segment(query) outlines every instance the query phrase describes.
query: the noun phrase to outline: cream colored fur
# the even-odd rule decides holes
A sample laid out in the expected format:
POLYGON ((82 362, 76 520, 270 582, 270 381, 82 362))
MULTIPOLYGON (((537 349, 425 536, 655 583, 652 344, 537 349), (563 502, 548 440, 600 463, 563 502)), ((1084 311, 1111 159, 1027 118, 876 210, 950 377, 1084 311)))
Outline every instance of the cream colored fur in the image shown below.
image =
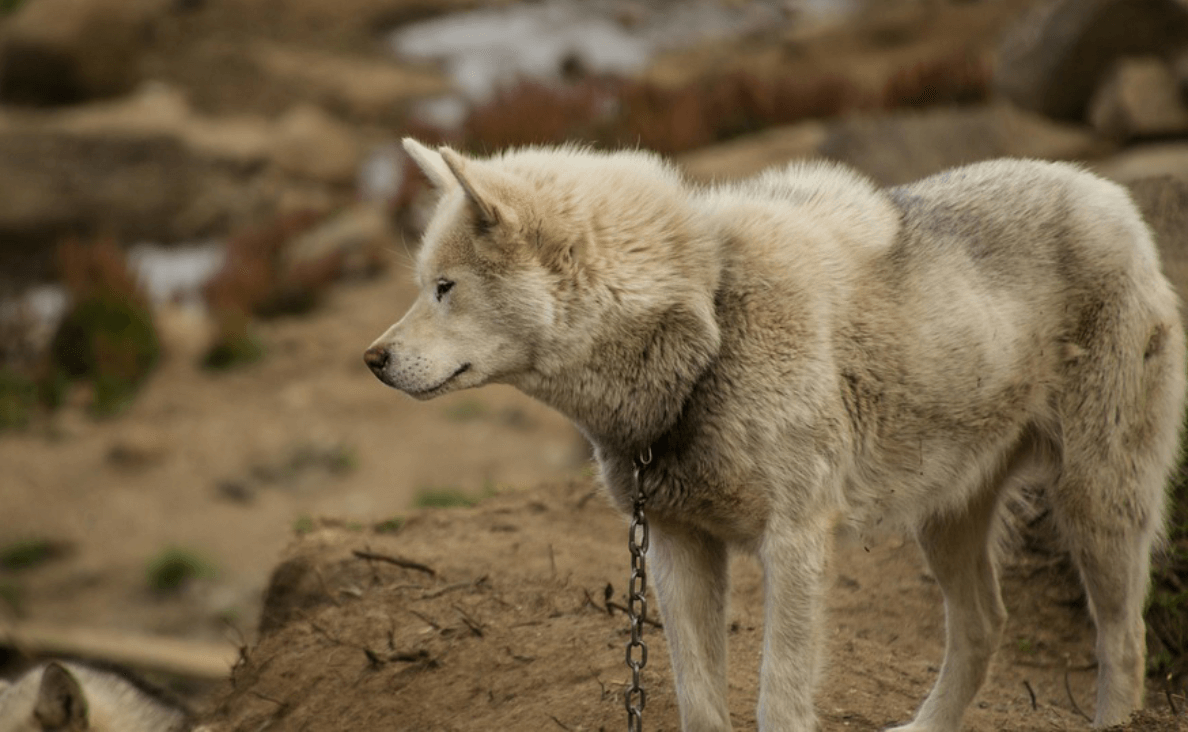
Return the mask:
POLYGON ((840 523, 865 532, 898 527, 914 532, 945 595, 948 646, 939 678, 907 730, 957 730, 1000 640, 1004 619, 992 549, 995 520, 1007 488, 1025 475, 1044 481, 1060 530, 1084 578, 1098 630, 1099 679, 1095 726, 1119 723, 1142 703, 1144 640, 1142 613, 1150 549, 1163 529, 1166 481, 1177 452, 1184 397, 1185 347, 1175 294, 1163 276, 1150 235, 1124 190, 1070 165, 1006 159, 958 169, 906 186, 882 191, 846 168, 824 164, 793 165, 732 186, 695 188, 658 157, 642 152, 598 153, 574 148, 513 150, 481 161, 406 140, 406 149, 442 192, 415 264, 420 295, 407 314, 371 345, 365 359, 381 380, 420 399, 496 381, 511 384, 570 416, 593 443, 609 497, 620 509, 629 507, 633 458, 650 447, 655 458, 643 473, 653 531, 649 558, 671 652, 684 730, 727 730, 726 625, 728 547, 757 552, 765 573, 765 634, 758 713, 761 730, 814 730, 813 692, 819 677, 826 573, 832 536, 840 523))
POLYGON ((0 732, 46 732, 53 730, 64 732, 180 732, 191 729, 188 712, 174 703, 163 701, 140 684, 121 674, 74 662, 57 661, 38 666, 11 683, 0 682, 0 732))

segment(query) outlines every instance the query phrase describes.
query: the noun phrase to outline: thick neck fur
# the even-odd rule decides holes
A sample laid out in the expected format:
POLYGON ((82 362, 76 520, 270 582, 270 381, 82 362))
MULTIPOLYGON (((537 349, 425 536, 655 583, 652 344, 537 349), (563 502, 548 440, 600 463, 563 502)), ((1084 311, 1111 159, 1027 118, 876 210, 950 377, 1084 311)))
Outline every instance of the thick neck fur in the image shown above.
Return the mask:
POLYGON ((650 446, 676 423, 693 388, 716 358, 721 340, 713 304, 720 274, 717 233, 693 208, 684 185, 673 172, 657 160, 655 176, 640 178, 637 167, 624 166, 624 176, 618 179, 614 165, 600 172, 602 182, 595 191, 589 190, 589 177, 578 182, 586 187, 554 196, 563 212, 539 211, 543 221, 562 215, 570 234, 569 248, 576 252, 570 270, 557 277, 558 341, 537 354, 536 368, 514 381, 521 390, 569 416, 601 450, 633 455, 650 446), (658 209, 657 198, 666 203, 658 209))

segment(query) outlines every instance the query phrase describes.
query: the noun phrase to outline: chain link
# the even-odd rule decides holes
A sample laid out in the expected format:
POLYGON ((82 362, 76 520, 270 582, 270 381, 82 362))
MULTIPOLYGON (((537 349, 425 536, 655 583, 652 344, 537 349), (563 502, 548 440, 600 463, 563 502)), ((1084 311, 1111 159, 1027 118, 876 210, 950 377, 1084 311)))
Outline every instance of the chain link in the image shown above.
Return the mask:
POLYGON ((642 716, 646 703, 646 692, 641 681, 641 673, 647 662, 647 646, 643 639, 643 627, 647 614, 646 585, 646 555, 649 539, 649 526, 644 512, 647 496, 643 488, 642 471, 652 460, 651 448, 634 459, 633 510, 630 525, 628 542, 631 558, 631 568, 627 603, 631 637, 626 646, 626 663, 631 672, 631 679, 625 690, 624 700, 628 718, 628 732, 642 732, 642 716))

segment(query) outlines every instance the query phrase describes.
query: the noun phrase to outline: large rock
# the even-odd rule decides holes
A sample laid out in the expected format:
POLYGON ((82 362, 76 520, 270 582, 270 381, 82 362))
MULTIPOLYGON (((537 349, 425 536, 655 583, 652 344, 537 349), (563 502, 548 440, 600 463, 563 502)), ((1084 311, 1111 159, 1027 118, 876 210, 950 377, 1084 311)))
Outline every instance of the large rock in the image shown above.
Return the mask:
POLYGON ((836 125, 819 150, 823 156, 853 165, 884 185, 896 185, 912 181, 951 167, 1003 156, 1064 160, 1094 158, 1110 150, 1112 146, 1083 128, 1060 124, 1006 105, 935 110, 924 112, 845 120, 836 125))
POLYGON ((141 78, 141 54, 152 20, 165 4, 156 0, 34 0, 23 4, 8 26, 0 47, 0 101, 21 104, 44 105, 67 104, 89 99, 118 95, 131 90, 141 78))
POLYGON ((795 159, 826 158, 851 165, 884 185, 895 185, 915 180, 951 167, 1003 156, 1065 160, 1094 158, 1113 150, 1113 145, 1084 128, 1057 123, 1004 104, 978 107, 939 109, 843 119, 824 125, 814 122, 768 131, 681 156, 680 161, 690 176, 702 180, 740 178, 795 159))
POLYGON ((1113 145, 1084 128, 1060 124, 1004 104, 981 107, 947 108, 843 119, 824 125, 817 121, 771 130, 686 154, 679 159, 688 175, 701 181, 744 177, 773 166, 804 158, 827 158, 853 166, 885 186, 906 183, 955 166, 1003 156, 1060 160, 1095 158, 1113 150, 1113 145))
POLYGON ((1057 118, 1082 119, 1092 94, 1117 58, 1127 55, 1170 55, 1188 44, 1188 6, 1179 0, 1054 0, 1038 6, 1005 35, 999 50, 995 73, 995 87, 1021 107, 1057 118))
POLYGON ((259 175, 196 155, 182 140, 171 136, 148 134, 81 134, 32 128, 0 130, 0 290, 14 281, 51 275, 52 245, 65 236, 95 237, 110 236, 125 243, 145 240, 171 242, 216 235, 274 210, 276 194, 259 175))
POLYGON ((1178 178, 1188 184, 1188 142, 1162 142, 1129 147, 1115 155, 1093 163, 1090 167, 1101 175, 1123 183, 1130 183, 1140 179, 1149 177, 1170 176, 1178 178))
POLYGON ((1124 58, 1114 66, 1094 95, 1089 108, 1089 120, 1100 133, 1119 139, 1180 134, 1188 132, 1188 104, 1184 100, 1179 81, 1169 64, 1156 57, 1124 58))
POLYGON ((320 108, 312 105, 301 105, 287 113, 278 121, 273 156, 276 163, 286 174, 337 184, 349 184, 355 182, 363 154, 351 128, 336 120, 320 108))
POLYGON ((448 93, 451 86, 442 73, 430 69, 410 67, 392 60, 335 54, 268 43, 257 43, 248 50, 251 59, 264 75, 278 84, 302 90, 341 114, 368 119, 388 119, 403 111, 411 100, 448 93))

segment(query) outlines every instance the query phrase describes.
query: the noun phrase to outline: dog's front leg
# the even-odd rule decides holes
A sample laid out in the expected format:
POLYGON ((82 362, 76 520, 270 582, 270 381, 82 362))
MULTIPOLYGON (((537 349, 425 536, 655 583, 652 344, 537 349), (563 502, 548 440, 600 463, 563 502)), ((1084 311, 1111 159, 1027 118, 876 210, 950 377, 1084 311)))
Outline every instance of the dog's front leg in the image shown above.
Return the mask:
POLYGON ((673 666, 683 732, 723 732, 731 729, 727 700, 726 629, 726 609, 729 589, 727 551, 724 542, 698 530, 684 527, 652 527, 648 558, 651 564, 673 666))
POLYGON ((816 525, 773 517, 766 530, 760 549, 760 559, 764 569, 765 607, 764 650, 760 676, 759 729, 765 732, 807 732, 817 729, 813 698, 820 666, 821 630, 823 623, 826 567, 832 534, 826 524, 816 525))

